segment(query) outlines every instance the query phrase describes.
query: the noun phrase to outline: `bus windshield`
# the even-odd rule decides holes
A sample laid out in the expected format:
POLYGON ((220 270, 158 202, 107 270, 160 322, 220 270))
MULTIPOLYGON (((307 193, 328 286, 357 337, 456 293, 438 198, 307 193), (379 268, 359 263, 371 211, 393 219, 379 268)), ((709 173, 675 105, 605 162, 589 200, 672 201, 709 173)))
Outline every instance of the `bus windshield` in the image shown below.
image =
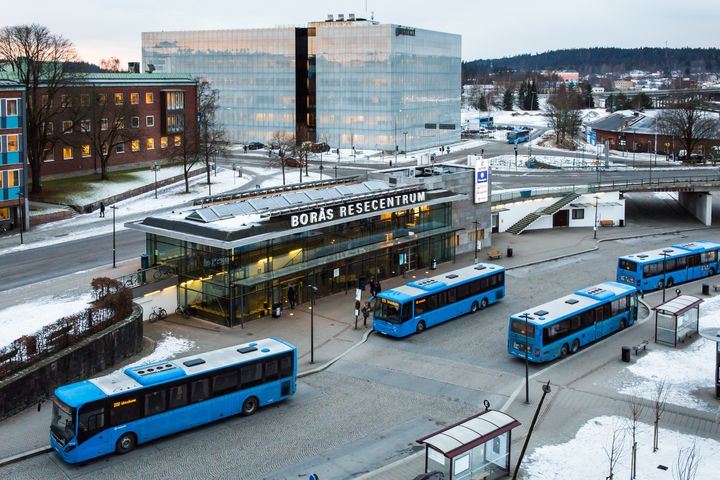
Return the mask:
MULTIPOLYGON (((525 335, 525 326, 526 324, 524 320, 513 319, 511 325, 511 331, 520 335, 525 335)), ((527 326, 529 337, 535 337, 535 326, 528 323, 527 326)))
POLYGON ((51 425, 51 432, 65 444, 75 436, 75 428, 73 420, 72 409, 58 400, 54 398, 51 425))
POLYGON ((400 308, 400 304, 383 298, 378 298, 375 305, 374 316, 375 319, 386 321, 392 323, 401 323, 400 308))

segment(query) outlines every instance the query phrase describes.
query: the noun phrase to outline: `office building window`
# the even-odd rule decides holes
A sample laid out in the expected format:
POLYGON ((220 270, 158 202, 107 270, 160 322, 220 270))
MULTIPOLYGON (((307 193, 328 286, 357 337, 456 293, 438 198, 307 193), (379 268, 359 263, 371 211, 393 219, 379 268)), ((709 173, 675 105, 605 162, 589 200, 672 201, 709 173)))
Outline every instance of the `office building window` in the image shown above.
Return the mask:
POLYGON ((90 106, 90 95, 88 94, 81 94, 80 97, 80 104, 82 107, 86 107, 90 106))
POLYGON ((174 144, 175 146, 179 146, 181 145, 182 137, 179 135, 175 135, 174 138, 174 144))
POLYGON ((184 92, 166 92, 166 99, 167 101, 166 106, 167 110, 176 110, 184 108, 184 92))
POLYGON ((105 105, 107 102, 107 95, 102 93, 97 95, 97 101, 98 105, 105 105))
POLYGON ((164 137, 166 136, 162 137, 161 137, 160 141, 161 139, 160 145, 161 149, 164 149, 168 147, 168 137, 164 137))
POLYGON ((131 117, 131 127, 134 128, 139 128, 140 126, 140 117, 136 116, 132 116, 134 117, 131 117))
POLYGON ((46 162, 50 162, 54 161, 54 153, 52 149, 45 149, 43 152, 43 161, 46 162))
POLYGON ((130 97, 131 104, 139 104, 139 93, 132 93, 131 92, 130 97))
POLYGON ((121 117, 116 119, 115 124, 117 129, 124 129, 125 127, 125 122, 123 117, 121 117))
POLYGON ((103 143, 102 148, 102 153, 103 155, 107 155, 109 150, 108 151, 108 147, 107 143, 103 143))
POLYGON ((131 148, 133 152, 136 152, 140 150, 140 140, 136 139, 135 139, 131 141, 131 148))
POLYGON ((8 171, 8 187, 14 187, 19 185, 19 171, 17 170, 11 170, 13 171, 8 171))
POLYGON ((61 95, 61 105, 63 108, 67 108, 72 106, 72 101, 70 95, 61 95))
POLYGON ((63 147, 63 159, 68 160, 73 158, 73 154, 72 147, 68 147, 63 147))
POLYGON ((148 150, 152 150, 156 147, 155 146, 154 138, 147 138, 146 141, 146 149, 148 150))
POLYGON ((6 101, 6 116, 17 116, 18 114, 18 100, 16 99, 10 99, 6 101))
POLYGON ((154 127, 154 116, 150 115, 151 116, 146 116, 146 126, 149 127, 154 127))
POLYGON ((73 122, 71 121, 64 121, 62 122, 63 132, 64 134, 68 134, 72 133, 73 127, 73 122))
POLYGON ((89 133, 91 130, 91 121, 88 119, 83 119, 85 120, 81 120, 81 125, 80 123, 81 131, 81 132, 85 133, 89 133))
POLYGON ((10 152, 15 152, 19 151, 19 135, 15 134, 13 135, 8 135, 7 138, 7 151, 10 152))
POLYGON ((585 215, 585 210, 583 209, 572 209, 572 219, 576 220, 583 219, 584 219, 585 215))
POLYGON ((115 149, 117 154, 121 154, 125 152, 124 143, 120 143, 116 145, 115 149))
POLYGON ((122 93, 115 93, 114 96, 115 101, 115 105, 122 105, 124 102, 124 94, 122 93))
POLYGON ((43 124, 43 131, 44 129, 47 135, 52 135, 54 132, 54 125, 52 122, 48 122, 43 124))
POLYGON ((84 157, 89 157, 91 154, 90 144, 83 144, 81 149, 83 158, 84 157))
POLYGON ((50 104, 49 95, 45 94, 44 94, 41 98, 42 106, 48 106, 49 102, 50 104))
POLYGON ((108 130, 109 126, 109 122, 107 118, 102 118, 100 123, 101 131, 105 131, 108 130))
POLYGON ((145 100, 146 104, 152 104, 154 100, 153 95, 154 94, 150 92, 146 92, 145 95, 145 100))

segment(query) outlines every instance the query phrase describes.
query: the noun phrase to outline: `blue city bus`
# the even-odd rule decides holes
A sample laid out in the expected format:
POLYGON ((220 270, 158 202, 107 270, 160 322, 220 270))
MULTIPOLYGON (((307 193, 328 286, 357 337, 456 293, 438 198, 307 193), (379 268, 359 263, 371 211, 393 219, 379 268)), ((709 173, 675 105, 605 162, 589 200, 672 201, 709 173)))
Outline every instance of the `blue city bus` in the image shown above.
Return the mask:
POLYGON ((54 393, 50 438, 51 446, 66 463, 78 463, 113 452, 123 454, 132 450, 136 445, 237 414, 252 415, 258 408, 287 398, 296 392, 297 356, 296 347, 282 340, 270 338, 198 354, 183 358, 127 368, 101 377, 74 383, 57 388, 54 393))
POLYGON ((654 250, 620 257, 618 261, 617 282, 635 286, 638 290, 645 292, 714 275, 718 272, 718 263, 720 243, 705 241, 698 241, 689 243, 674 245, 668 248, 654 250))
POLYGON ((509 321, 508 336, 508 353, 515 356, 525 358, 526 334, 526 326, 525 315, 527 315, 527 353, 529 361, 537 363, 545 362, 577 352, 579 348, 635 323, 638 313, 637 291, 634 287, 614 282, 604 282, 511 316, 509 321))
POLYGON ((494 127, 494 117, 492 116, 488 116, 484 117, 478 117, 479 128, 480 127, 486 127, 486 128, 490 127, 494 127))
POLYGON ((467 313, 474 313, 503 298, 505 294, 505 269, 497 265, 486 263, 480 263, 433 277, 415 280, 403 286, 382 292, 376 296, 373 323, 374 330, 383 334, 396 337, 404 337, 467 313))
POLYGON ((516 144, 525 142, 529 140, 530 136, 530 130, 526 129, 515 129, 515 130, 508 132, 506 136, 508 143, 512 144, 516 144))

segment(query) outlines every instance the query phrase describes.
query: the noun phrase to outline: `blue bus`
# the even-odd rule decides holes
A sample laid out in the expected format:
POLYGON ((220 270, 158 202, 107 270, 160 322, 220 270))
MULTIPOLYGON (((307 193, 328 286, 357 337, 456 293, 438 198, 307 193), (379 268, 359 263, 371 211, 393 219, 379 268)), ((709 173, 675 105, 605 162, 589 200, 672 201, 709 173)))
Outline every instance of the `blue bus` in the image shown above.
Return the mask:
POLYGON ((487 128, 490 127, 494 127, 494 117, 492 116, 487 116, 483 117, 478 117, 478 119, 479 127, 483 127, 487 128))
POLYGON ((720 243, 705 241, 698 241, 689 243, 673 245, 668 248, 653 250, 620 257, 618 261, 617 281, 623 283, 634 286, 642 292, 650 291, 661 288, 714 275, 718 272, 718 252, 720 248, 720 243))
POLYGON ((614 282, 605 282, 600 284, 577 291, 573 294, 554 300, 511 316, 509 321, 508 338, 508 353, 515 356, 525 358, 526 341, 528 360, 537 363, 545 362, 577 352, 579 348, 635 323, 638 313, 637 291, 634 287, 614 282), (526 314, 527 316, 527 337, 526 334, 526 314))
POLYGON ((66 463, 78 463, 113 452, 123 454, 132 450, 136 445, 236 414, 251 415, 259 408, 287 398, 296 392, 297 348, 282 340, 270 338, 177 359, 128 368, 101 377, 74 383, 57 388, 54 393, 50 438, 51 446, 66 463))
POLYGON ((376 296, 373 317, 373 328, 380 333, 396 337, 404 337, 467 313, 474 313, 503 298, 505 294, 505 269, 497 265, 486 263, 481 263, 429 278, 415 280, 403 286, 382 292, 376 296))
POLYGON ((530 129, 516 129, 507 133, 506 137, 508 143, 512 144, 516 144, 528 141, 530 137, 530 129))

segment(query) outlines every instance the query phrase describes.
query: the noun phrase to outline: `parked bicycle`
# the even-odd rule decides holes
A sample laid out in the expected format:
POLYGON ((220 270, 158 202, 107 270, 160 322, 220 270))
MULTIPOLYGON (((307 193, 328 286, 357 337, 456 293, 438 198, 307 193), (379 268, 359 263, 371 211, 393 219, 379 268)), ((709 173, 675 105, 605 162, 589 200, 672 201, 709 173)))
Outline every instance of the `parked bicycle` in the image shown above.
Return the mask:
POLYGON ((190 318, 191 314, 190 309, 187 305, 181 305, 177 307, 175 311, 176 315, 180 315, 184 318, 190 318))
POLYGON ((152 324, 153 323, 159 320, 163 320, 167 318, 167 311, 162 307, 153 307, 153 309, 149 316, 149 320, 152 324))

